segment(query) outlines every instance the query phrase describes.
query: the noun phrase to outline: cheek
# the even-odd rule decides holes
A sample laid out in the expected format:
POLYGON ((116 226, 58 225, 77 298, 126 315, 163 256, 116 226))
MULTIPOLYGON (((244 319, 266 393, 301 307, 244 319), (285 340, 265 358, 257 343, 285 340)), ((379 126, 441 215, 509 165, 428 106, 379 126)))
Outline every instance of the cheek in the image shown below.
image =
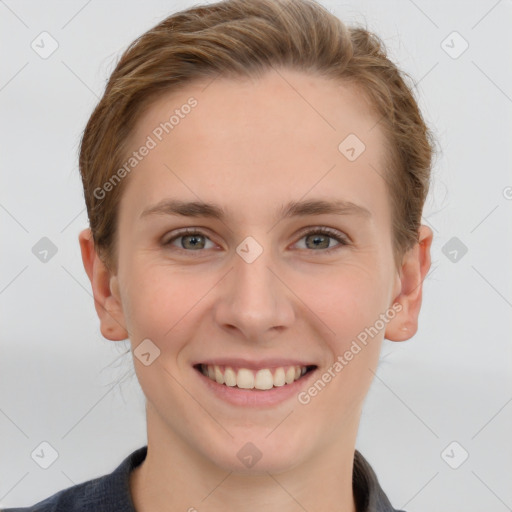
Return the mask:
POLYGON ((162 352, 168 352, 172 344, 172 353, 179 351, 180 340, 186 340, 187 335, 192 327, 191 322, 198 310, 201 300, 214 285, 217 280, 216 276, 205 274, 198 275, 187 271, 181 271, 168 265, 145 264, 141 262, 130 266, 125 273, 126 284, 125 289, 127 300, 122 300, 127 318, 127 324, 135 344, 146 338, 152 339, 162 352))
MULTIPOLYGON (((302 286, 298 294, 310 308, 310 318, 316 318, 316 325, 322 325, 320 342, 329 355, 329 359, 325 361, 326 366, 302 398, 312 404, 304 407, 318 407, 329 417, 328 426, 322 425, 323 432, 318 430, 317 435, 335 436, 340 423, 356 418, 373 379, 373 373, 378 363, 384 330, 371 330, 386 308, 385 282, 379 282, 379 276, 368 272, 368 268, 354 264, 339 269, 330 273, 329 277, 314 279, 316 287, 302 286)), ((320 425, 312 425, 314 429, 320 429, 320 425)))
MULTIPOLYGON (((125 309, 127 325, 129 329, 134 361, 134 365, 138 380, 147 398, 165 410, 171 397, 173 401, 181 399, 180 389, 173 377, 180 379, 177 374, 177 361, 193 335, 195 323, 191 322, 194 315, 194 307, 205 292, 202 286, 190 286, 190 281, 169 268, 164 269, 157 266, 145 267, 141 265, 137 268, 133 267, 129 274, 129 283, 125 291, 129 293, 125 309), (149 351, 153 360, 147 366, 143 359, 136 361, 137 356, 149 351), (151 340, 150 344, 145 340, 151 340)), ((177 401, 176 407, 188 408, 185 402, 179 405, 177 401)))
POLYGON ((336 339, 333 343, 336 349, 341 350, 366 327, 373 325, 387 306, 387 284, 384 277, 364 263, 346 262, 342 266, 329 268, 322 272, 303 280, 297 293, 325 325, 330 339, 336 339))

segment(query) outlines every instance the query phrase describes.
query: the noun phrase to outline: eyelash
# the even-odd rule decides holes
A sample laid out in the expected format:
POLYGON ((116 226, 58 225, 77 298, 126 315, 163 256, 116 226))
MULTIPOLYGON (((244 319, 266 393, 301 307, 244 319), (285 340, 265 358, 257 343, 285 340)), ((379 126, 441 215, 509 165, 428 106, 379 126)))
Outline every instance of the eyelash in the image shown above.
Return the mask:
MULTIPOLYGON (((301 231, 299 240, 307 236, 314 234, 321 234, 329 236, 338 242, 338 245, 317 251, 313 249, 300 249, 312 252, 330 253, 333 251, 338 250, 345 246, 349 245, 349 241, 336 230, 326 227, 316 227, 314 228, 309 228, 305 231, 301 231)), ((173 237, 162 243, 162 245, 166 247, 171 246, 172 242, 184 236, 199 235, 204 237, 210 240, 207 234, 195 228, 185 228, 175 233, 173 237)), ((191 253, 197 252, 200 253, 207 249, 191 250, 178 247, 173 247, 173 250, 177 250, 178 252, 191 253)))

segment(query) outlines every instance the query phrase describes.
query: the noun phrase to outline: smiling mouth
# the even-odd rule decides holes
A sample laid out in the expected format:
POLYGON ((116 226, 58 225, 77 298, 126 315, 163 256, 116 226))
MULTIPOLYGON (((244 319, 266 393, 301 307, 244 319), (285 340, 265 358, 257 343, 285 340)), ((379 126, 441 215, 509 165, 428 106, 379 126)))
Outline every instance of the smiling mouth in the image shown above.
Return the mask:
POLYGON ((246 368, 236 368, 229 366, 225 366, 201 364, 197 364, 193 367, 211 380, 228 387, 235 387, 240 389, 257 390, 266 390, 291 384, 317 368, 316 365, 299 366, 299 365, 270 368, 263 368, 258 370, 254 370, 246 368))

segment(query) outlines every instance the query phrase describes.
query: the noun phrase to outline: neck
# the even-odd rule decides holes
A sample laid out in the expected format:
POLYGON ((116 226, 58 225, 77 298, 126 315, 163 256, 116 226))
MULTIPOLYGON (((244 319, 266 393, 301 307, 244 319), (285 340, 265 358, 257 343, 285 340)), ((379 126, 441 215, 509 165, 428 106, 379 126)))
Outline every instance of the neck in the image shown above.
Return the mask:
POLYGON ((335 510, 341 512, 356 512, 352 486, 353 463, 357 425, 353 425, 350 432, 340 433, 339 442, 336 446, 328 444, 320 448, 313 457, 284 472, 275 473, 263 470, 256 473, 247 473, 227 470, 215 465, 177 437, 170 438, 168 428, 157 420, 148 416, 148 449, 146 459, 130 474, 130 488, 133 501, 137 512, 167 512, 171 510, 220 512, 237 509, 248 512, 265 511, 297 512, 306 510, 324 512, 335 510))

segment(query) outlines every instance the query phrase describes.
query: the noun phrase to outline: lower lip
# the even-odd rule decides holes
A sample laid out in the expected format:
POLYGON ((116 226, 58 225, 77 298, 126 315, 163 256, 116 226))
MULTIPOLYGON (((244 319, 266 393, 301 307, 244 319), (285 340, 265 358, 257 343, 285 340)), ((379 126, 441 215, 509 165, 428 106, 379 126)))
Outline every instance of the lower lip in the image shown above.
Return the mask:
POLYGON ((266 407, 279 404, 297 395, 306 384, 311 380, 312 376, 316 374, 317 368, 307 373, 297 380, 290 384, 286 384, 266 390, 248 389, 241 389, 235 386, 231 387, 224 384, 220 384, 206 376, 199 370, 194 368, 195 372, 206 386, 210 390, 218 397, 223 400, 234 405, 240 406, 257 407, 266 407))

